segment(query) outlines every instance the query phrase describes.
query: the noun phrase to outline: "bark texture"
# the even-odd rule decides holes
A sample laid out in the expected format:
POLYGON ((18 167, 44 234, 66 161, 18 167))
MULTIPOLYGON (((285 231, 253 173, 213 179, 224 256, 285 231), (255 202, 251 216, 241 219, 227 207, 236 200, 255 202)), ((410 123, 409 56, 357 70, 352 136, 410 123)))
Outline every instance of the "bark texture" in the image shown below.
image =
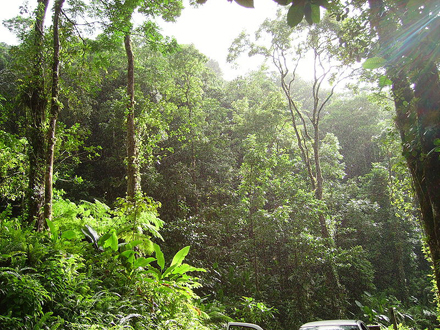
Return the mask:
POLYGON ((44 217, 46 219, 52 220, 53 188, 53 175, 54 157, 56 141, 56 129, 58 116, 60 111, 59 96, 59 82, 60 60, 60 51, 59 28, 61 10, 65 0, 56 0, 53 20, 53 49, 52 80, 51 105, 50 111, 49 126, 47 137, 46 173, 45 174, 45 194, 44 217))
POLYGON ((27 136, 29 143, 29 182, 27 198, 28 198, 28 222, 35 225, 37 230, 41 230, 45 227, 44 212, 43 213, 45 189, 44 187, 45 173, 45 158, 46 150, 44 126, 46 117, 46 113, 47 99, 45 91, 44 72, 44 51, 43 47, 44 37, 44 23, 49 0, 38 0, 38 5, 36 13, 35 26, 33 33, 33 66, 32 75, 29 82, 28 93, 29 97, 28 102, 29 113, 28 120, 27 136))
POLYGON ((412 120, 409 126, 405 121, 397 122, 401 135, 405 137, 403 146, 406 159, 413 178, 415 188, 420 205, 423 226, 433 265, 435 279, 437 286, 437 296, 440 289, 440 161, 439 154, 436 150, 436 143, 440 138, 440 90, 439 71, 434 63, 426 62, 421 72, 426 71, 417 79, 414 89, 414 96, 409 109, 396 107, 396 111, 401 114, 400 118, 404 117, 401 113, 407 112, 406 119, 412 120), (415 138, 412 143, 407 138, 415 138), (415 137, 412 131, 417 132, 415 137))
POLYGON ((138 149, 136 135, 135 113, 134 108, 135 104, 134 85, 134 55, 132 49, 130 34, 126 34, 124 41, 127 58, 128 67, 127 72, 127 95, 129 100, 127 107, 127 118, 126 122, 127 126, 127 196, 129 200, 134 200, 136 195, 140 190, 140 176, 138 154, 138 149))
MULTIPOLYGON (((420 206, 422 224, 433 265, 434 275, 437 288, 437 299, 440 286, 440 162, 439 153, 436 148, 440 138, 440 83, 438 65, 439 59, 435 52, 438 46, 438 34, 434 39, 430 33, 434 33, 440 22, 439 16, 426 14, 415 16, 408 16, 409 10, 401 9, 396 20, 396 14, 386 8, 387 4, 384 0, 369 0, 371 24, 378 34, 380 46, 387 64, 387 74, 393 83, 392 90, 396 113, 396 125, 400 133, 404 155, 413 180, 416 193, 420 206), (397 50, 393 42, 400 39, 401 44, 410 46, 397 50), (431 24, 431 29, 420 30, 420 24, 431 24), (422 33, 426 33, 422 38, 418 35, 422 33)), ((431 1, 426 1, 425 6, 435 6, 439 6, 431 1)))

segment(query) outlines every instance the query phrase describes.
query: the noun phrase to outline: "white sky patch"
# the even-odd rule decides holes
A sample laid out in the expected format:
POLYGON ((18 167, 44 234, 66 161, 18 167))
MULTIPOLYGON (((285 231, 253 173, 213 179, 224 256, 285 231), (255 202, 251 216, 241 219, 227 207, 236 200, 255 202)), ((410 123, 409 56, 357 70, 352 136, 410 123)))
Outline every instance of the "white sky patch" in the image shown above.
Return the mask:
POLYGON ((194 44, 197 49, 202 53, 218 62, 224 74, 224 78, 229 80, 248 71, 256 69, 262 61, 262 58, 248 59, 244 53, 239 63, 240 67, 235 71, 232 65, 226 62, 226 58, 228 54, 228 49, 236 37, 244 30, 252 35, 265 19, 275 17, 276 11, 280 6, 273 1, 267 0, 254 0, 255 8, 244 8, 233 2, 231 3, 226 0, 209 0, 204 4, 196 8, 190 8, 188 0, 184 1, 185 8, 180 16, 175 23, 160 23, 164 34, 170 36, 174 36, 180 44, 194 44))
POLYGON ((3 20, 9 19, 15 17, 19 14, 19 8, 22 4, 22 1, 16 0, 15 1, 9 0, 0 0, 0 23, 1 21, 0 30, 0 42, 4 42, 10 45, 14 45, 18 43, 18 41, 13 33, 10 32, 3 24, 3 20))

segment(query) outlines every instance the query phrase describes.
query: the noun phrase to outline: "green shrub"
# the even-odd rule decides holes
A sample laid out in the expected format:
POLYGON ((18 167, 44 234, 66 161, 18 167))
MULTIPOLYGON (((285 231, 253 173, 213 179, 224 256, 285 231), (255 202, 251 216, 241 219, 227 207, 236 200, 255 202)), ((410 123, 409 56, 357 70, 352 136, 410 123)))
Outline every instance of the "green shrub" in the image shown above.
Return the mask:
POLYGON ((159 245, 152 243, 150 239, 160 237, 158 233, 152 233, 160 228, 160 222, 153 219, 156 208, 143 205, 138 215, 129 214, 130 210, 118 209, 116 213, 100 203, 76 205, 66 200, 59 202, 60 208, 54 221, 48 221, 49 231, 41 233, 22 227, 19 221, 5 216, 2 220, 0 230, 0 329, 7 329, 156 329, 208 329, 205 325, 209 317, 199 306, 199 300, 193 289, 200 286, 196 278, 188 273, 202 270, 183 263, 190 247, 183 248, 167 263, 159 245), (127 224, 123 230, 110 224, 112 219, 129 224, 134 228, 141 224, 142 230, 130 236, 127 224), (99 223, 95 215, 104 218, 97 232, 91 225, 99 223), (151 213, 147 220, 143 213, 151 213), (151 242, 150 251, 146 242, 151 242), (65 215, 65 222, 61 214, 65 215))

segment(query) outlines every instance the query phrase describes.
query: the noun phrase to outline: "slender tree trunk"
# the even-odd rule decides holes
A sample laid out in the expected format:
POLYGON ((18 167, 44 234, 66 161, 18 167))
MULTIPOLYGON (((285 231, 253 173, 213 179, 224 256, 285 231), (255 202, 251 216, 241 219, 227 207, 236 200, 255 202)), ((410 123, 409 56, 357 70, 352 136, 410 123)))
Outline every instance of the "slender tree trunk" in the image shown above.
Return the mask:
POLYGON ((54 154, 56 142, 56 129, 57 121, 60 110, 59 99, 58 100, 59 92, 59 79, 60 61, 59 57, 60 53, 59 26, 60 13, 65 0, 57 0, 55 3, 55 9, 53 19, 53 52, 52 85, 51 105, 49 123, 49 128, 47 136, 46 174, 45 175, 45 194, 44 217, 46 219, 52 220, 53 188, 53 176, 54 154))
POLYGON ((44 215, 43 211, 45 190, 44 186, 45 176, 45 138, 44 127, 47 102, 47 98, 45 93, 43 64, 44 60, 43 44, 44 38, 44 23, 49 0, 38 0, 34 32, 34 50, 33 70, 31 80, 29 83, 29 117, 27 131, 27 136, 29 143, 29 174, 28 199, 28 222, 35 224, 37 230, 41 230, 45 227, 44 215))
POLYGON ((297 142, 298 147, 301 153, 302 160, 304 161, 306 167, 312 190, 316 190, 316 180, 315 176, 313 172, 309 154, 307 148, 306 141, 305 137, 301 136, 300 130, 296 121, 296 117, 295 113, 299 112, 295 103, 290 94, 290 89, 289 85, 285 81, 286 74, 281 71, 281 78, 282 88, 288 102, 289 110, 291 117, 292 126, 294 130, 297 142))
MULTIPOLYGON (((319 127, 317 123, 314 123, 314 135, 313 148, 315 171, 315 179, 316 185, 315 192, 315 196, 318 201, 324 201, 323 192, 323 181, 321 165, 320 160, 320 148, 319 143, 320 145, 319 127)), ((321 234, 323 238, 329 239, 330 236, 324 214, 321 211, 319 214, 319 221, 321 229, 321 234)))
MULTIPOLYGON (((331 294, 336 298, 331 300, 333 304, 333 311, 338 317, 342 317, 342 302, 344 299, 344 290, 340 282, 338 270, 334 261, 330 259, 328 265, 325 266, 325 272, 327 276, 329 284, 329 289, 334 292, 331 294)), ((324 180, 322 174, 320 154, 320 144, 319 123, 319 118, 317 118, 313 124, 314 130, 313 148, 315 171, 315 180, 316 184, 315 195, 316 199, 321 202, 325 202, 323 194, 323 188, 324 180)), ((327 248, 332 249, 336 247, 335 241, 331 236, 329 231, 324 213, 321 211, 318 216, 321 230, 321 237, 328 241, 326 244, 327 248)))
POLYGON ((393 202, 396 198, 395 188, 394 190, 395 183, 393 178, 393 174, 391 156, 391 152, 387 149, 387 153, 388 187, 390 198, 389 205, 390 203, 390 210, 388 218, 390 219, 391 227, 389 230, 394 249, 393 257, 394 263, 397 269, 396 275, 398 286, 401 288, 400 293, 397 298, 404 303, 408 302, 409 293, 408 286, 406 282, 406 277, 403 247, 405 243, 405 232, 395 215, 397 211, 393 202))
POLYGON ((130 34, 126 34, 124 41, 128 64, 127 79, 127 93, 129 100, 127 107, 127 196, 129 200, 134 200, 136 195, 140 190, 140 175, 138 155, 138 148, 136 138, 136 131, 134 107, 135 103, 134 98, 134 55, 132 49, 130 34))
POLYGON ((254 270, 254 277, 255 293, 258 297, 260 292, 259 277, 258 257, 257 255, 258 251, 257 244, 257 239, 255 233, 255 219, 256 213, 258 209, 254 204, 253 200, 255 196, 255 192, 253 192, 251 196, 251 204, 249 212, 249 217, 250 221, 249 232, 250 239, 252 240, 252 245, 253 250, 251 251, 251 255, 252 263, 254 270))

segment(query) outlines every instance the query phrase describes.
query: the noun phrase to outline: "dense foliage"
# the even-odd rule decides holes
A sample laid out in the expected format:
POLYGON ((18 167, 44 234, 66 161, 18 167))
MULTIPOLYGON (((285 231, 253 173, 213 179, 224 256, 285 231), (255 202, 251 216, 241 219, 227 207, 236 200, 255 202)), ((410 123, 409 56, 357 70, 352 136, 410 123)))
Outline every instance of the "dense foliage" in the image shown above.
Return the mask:
MULTIPOLYGON (((29 106, 26 102, 31 55, 47 50, 39 60, 39 74, 48 75, 41 86, 49 103, 52 46, 48 41, 54 34, 51 29, 36 48, 25 39, 17 46, 0 45, 0 328, 5 329, 217 329, 230 320, 259 323, 268 329, 291 329, 313 319, 356 318, 386 326, 392 325, 391 309, 398 322, 415 329, 433 328, 436 323, 434 296, 417 205, 392 118, 386 87, 379 90, 335 88, 345 77, 337 74, 349 72, 353 81, 361 76, 347 69, 346 61, 338 56, 334 37, 341 35, 341 25, 329 17, 316 27, 287 28, 284 16, 264 22, 253 40, 242 34, 231 47, 231 58, 246 50, 277 63, 273 71, 264 66, 232 81, 225 81, 207 58, 192 46, 179 45, 161 38, 154 24, 145 26, 142 35, 118 30, 119 19, 114 8, 120 1, 105 6, 97 1, 94 14, 110 29, 92 39, 77 35, 73 19, 84 12, 79 2, 72 2, 61 24, 61 61, 54 160, 52 213, 39 232, 29 220, 29 167, 35 146, 29 136, 29 106), (134 197, 127 194, 127 147, 130 138, 135 138, 139 190, 134 197), (314 52, 315 66, 310 79, 297 77, 295 70, 308 51, 314 52), (121 40, 129 34, 135 61, 132 70, 135 86, 127 91, 127 53, 121 40), (127 126, 135 124, 135 136, 127 136, 127 126), (257 43, 265 32, 271 45, 257 43), (301 38, 291 38, 295 30, 301 38)), ((48 134, 49 105, 45 105, 40 134, 48 134)), ((157 16, 170 14, 165 7, 140 8, 157 16)), ((125 14, 131 16, 139 2, 133 1, 125 14)), ((179 9, 179 1, 169 1, 172 11, 179 9)), ((23 23, 23 18, 9 22, 13 27, 23 23)), ((366 72, 361 79, 370 80, 371 74, 366 72)))
MULTIPOLYGON (((142 257, 150 244, 145 235, 141 241, 132 232, 128 233, 118 224, 128 224, 123 204, 114 212, 100 202, 76 205, 66 200, 56 203, 54 222, 49 224, 50 232, 35 232, 21 227, 19 221, 8 219, 8 209, 3 212, 1 222, 1 253, 0 281, 1 285, 0 322, 2 329, 81 329, 91 327, 95 329, 155 328, 160 329, 208 329, 202 324, 209 317, 198 308, 198 300, 192 289, 199 286, 196 278, 187 275, 188 271, 201 270, 182 263, 190 247, 180 250, 166 268, 163 253, 158 245, 154 245, 154 257, 142 257), (107 233, 100 237, 100 232, 107 233)), ((154 208, 150 205, 139 215, 138 224, 156 226, 154 208)))

